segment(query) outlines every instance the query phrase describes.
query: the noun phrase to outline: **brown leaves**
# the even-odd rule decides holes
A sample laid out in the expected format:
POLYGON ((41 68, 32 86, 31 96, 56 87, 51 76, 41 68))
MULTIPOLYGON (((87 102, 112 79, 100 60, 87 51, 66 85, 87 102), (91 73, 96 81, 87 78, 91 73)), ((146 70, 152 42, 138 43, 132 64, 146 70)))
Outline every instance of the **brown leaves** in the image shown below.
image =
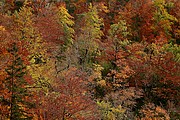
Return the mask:
MULTIPOLYGON (((166 110, 159 106, 155 106, 153 103, 149 103, 143 106, 144 107, 140 110, 140 114, 141 113, 143 117, 142 116, 141 120, 165 120, 163 119, 167 120, 171 120, 170 119, 168 112, 166 110)), ((137 120, 139 120, 138 118, 137 120)))
POLYGON ((73 118, 80 119, 80 120, 87 119, 91 120, 98 119, 95 117, 97 117, 94 113, 96 109, 94 102, 88 97, 88 93, 83 83, 83 74, 75 68, 71 68, 63 73, 63 77, 58 79, 56 83, 53 88, 54 92, 51 93, 46 97, 44 106, 47 113, 48 119, 54 119, 58 118, 73 119, 73 118))

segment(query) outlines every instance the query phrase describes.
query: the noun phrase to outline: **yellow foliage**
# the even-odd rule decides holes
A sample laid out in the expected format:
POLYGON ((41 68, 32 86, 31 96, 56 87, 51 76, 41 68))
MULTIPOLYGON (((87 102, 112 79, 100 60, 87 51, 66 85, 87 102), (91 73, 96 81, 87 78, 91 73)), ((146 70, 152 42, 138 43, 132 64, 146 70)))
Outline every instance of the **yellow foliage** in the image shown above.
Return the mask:
POLYGON ((97 64, 94 64, 93 62, 93 69, 94 67, 93 72, 89 78, 90 82, 91 81, 95 79, 100 80, 102 79, 101 71, 104 69, 101 65, 97 64))
POLYGON ((43 88, 46 91, 48 91, 50 84, 54 78, 55 76, 54 64, 54 60, 49 58, 48 57, 47 51, 47 47, 45 47, 45 43, 43 42, 42 37, 38 30, 34 27, 32 8, 25 5, 20 9, 20 11, 19 12, 15 12, 13 16, 16 24, 17 24, 17 27, 15 29, 15 35, 20 41, 24 41, 27 43, 26 46, 24 46, 29 52, 29 56, 28 56, 30 64, 26 67, 28 71, 35 83, 34 86, 43 88))
POLYGON ((58 22, 63 29, 65 38, 65 46, 63 47, 67 47, 72 44, 73 44, 74 33, 75 33, 74 29, 72 28, 74 24, 74 21, 72 20, 73 18, 68 12, 68 10, 64 7, 66 6, 62 6, 58 7, 57 18, 58 16, 58 22))
POLYGON ((170 33, 168 32, 172 31, 172 24, 173 26, 174 22, 178 22, 177 18, 172 15, 168 13, 167 8, 168 7, 172 7, 173 3, 172 5, 171 2, 167 2, 164 0, 155 0, 154 2, 154 6, 156 9, 154 13, 154 15, 153 19, 155 22, 154 26, 152 26, 152 28, 155 32, 156 30, 156 29, 160 27, 163 28, 163 29, 166 34, 166 35, 170 35, 170 33))
POLYGON ((105 80, 101 80, 96 83, 102 86, 106 86, 106 81, 105 80))
POLYGON ((21 7, 20 12, 15 12, 13 16, 16 24, 17 24, 17 27, 15 29, 16 32, 14 33, 15 35, 18 39, 18 40, 22 40, 27 42, 28 43, 26 47, 26 49, 28 49, 31 54, 43 54, 43 50, 44 51, 42 47, 43 47, 41 35, 38 32, 33 25, 34 23, 33 24, 33 19, 32 8, 24 6, 25 7, 21 7))
POLYGON ((2 26, 0 26, 0 31, 5 31, 5 28, 2 26))
POLYGON ((102 117, 100 117, 104 120, 113 120, 122 119, 123 118, 123 114, 124 114, 126 110, 121 107, 121 105, 120 105, 116 107, 112 106, 110 102, 100 101, 102 102, 98 101, 97 100, 97 104, 99 107, 100 113, 101 111, 102 117))
POLYGON ((86 14, 85 12, 84 20, 85 18, 85 24, 86 24, 84 28, 82 28, 84 32, 87 32, 87 35, 91 35, 92 39, 92 40, 97 39, 99 39, 103 34, 104 33, 100 30, 101 26, 102 24, 103 26, 103 19, 98 16, 98 11, 96 6, 92 6, 92 4, 90 4, 89 7, 88 11, 89 10, 86 14))

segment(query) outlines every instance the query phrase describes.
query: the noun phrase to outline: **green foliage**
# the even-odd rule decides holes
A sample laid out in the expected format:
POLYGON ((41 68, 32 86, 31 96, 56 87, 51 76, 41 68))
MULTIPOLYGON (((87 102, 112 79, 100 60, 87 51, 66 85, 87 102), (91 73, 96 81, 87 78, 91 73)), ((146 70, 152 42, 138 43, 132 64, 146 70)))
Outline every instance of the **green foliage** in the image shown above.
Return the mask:
POLYGON ((98 11, 96 6, 92 6, 92 4, 90 4, 89 7, 88 12, 84 13, 83 16, 83 20, 84 22, 83 27, 80 28, 81 32, 78 37, 75 45, 78 50, 78 51, 80 58, 80 64, 94 63, 93 62, 95 61, 93 61, 95 57, 100 55, 99 48, 100 41, 101 37, 103 34, 102 29, 101 31, 101 26, 103 26, 103 19, 100 18, 98 14, 98 11))
POLYGON ((100 110, 102 117, 101 115, 101 119, 106 120, 123 120, 124 116, 124 114, 126 110, 121 107, 121 105, 120 105, 117 107, 113 107, 110 102, 100 101, 102 102, 98 101, 97 104, 99 106, 99 110, 100 110))
POLYGON ((166 44, 165 46, 164 44, 164 49, 169 52, 172 52, 175 57, 174 56, 175 61, 180 62, 180 46, 176 44, 172 45, 174 44, 166 44))
MULTIPOLYGON (((29 112, 27 111, 33 107, 33 103, 28 102, 27 99, 30 95, 26 87, 28 84, 24 78, 24 76, 26 73, 25 69, 27 68, 23 65, 23 62, 19 55, 18 54, 18 49, 16 45, 17 44, 13 44, 12 48, 8 50, 11 55, 12 55, 13 59, 12 63, 5 69, 7 76, 5 80, 5 88, 10 94, 8 98, 3 100, 6 101, 8 104, 9 106, 8 115, 9 113, 8 118, 10 118, 10 120, 29 120, 33 118, 32 114, 29 112)), ((8 96, 3 96, 6 97, 8 96)))
POLYGON ((168 7, 172 7, 172 4, 169 3, 169 4, 164 1, 166 0, 155 0, 154 3, 155 10, 154 15, 155 25, 156 26, 155 28, 152 29, 156 31, 156 28, 157 27, 160 27, 163 29, 166 34, 166 35, 170 35, 170 33, 172 30, 172 24, 173 26, 174 22, 177 22, 177 17, 176 19, 173 15, 169 14, 167 9, 165 8, 168 7))
POLYGON ((128 34, 129 36, 129 32, 127 30, 127 24, 125 20, 119 20, 118 23, 113 24, 112 23, 111 28, 109 32, 109 33, 112 38, 117 37, 119 35, 120 35, 125 38, 127 37, 128 34))
MULTIPOLYGON (((122 20, 119 16, 118 21, 118 22, 111 25, 109 31, 108 30, 109 34, 109 37, 111 48, 110 48, 114 54, 114 59, 112 59, 113 61, 117 59, 117 54, 120 50, 125 48, 125 45, 126 47, 129 43, 128 37, 130 34, 130 32, 128 32, 128 25, 125 20, 122 20)), ((115 69, 115 66, 114 67, 115 69)))
POLYGON ((101 30, 101 26, 103 26, 103 19, 99 17, 97 8, 95 7, 97 6, 92 6, 92 4, 90 4, 89 7, 88 12, 84 14, 85 24, 84 28, 81 29, 85 32, 87 32, 88 35, 91 35, 92 38, 89 39, 93 40, 96 39, 100 39, 103 34, 103 32, 101 30))

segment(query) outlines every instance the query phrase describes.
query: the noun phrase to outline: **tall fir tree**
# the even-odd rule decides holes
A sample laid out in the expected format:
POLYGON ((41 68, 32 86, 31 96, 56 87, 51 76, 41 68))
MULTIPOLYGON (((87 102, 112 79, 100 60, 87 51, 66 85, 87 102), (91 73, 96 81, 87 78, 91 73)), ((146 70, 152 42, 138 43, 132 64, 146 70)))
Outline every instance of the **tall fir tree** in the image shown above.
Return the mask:
POLYGON ((7 103, 8 104, 3 104, 9 106, 7 107, 8 109, 7 118, 9 118, 11 120, 30 120, 33 118, 31 113, 28 111, 31 110, 33 107, 35 105, 27 100, 31 97, 31 94, 29 94, 28 90, 26 87, 28 84, 24 77, 26 73, 26 67, 23 63, 23 61, 18 53, 18 49, 15 43, 13 43, 12 48, 8 49, 8 51, 12 56, 12 62, 7 67, 5 70, 7 74, 7 78, 6 76, 4 83, 5 87, 5 90, 6 88, 8 93, 5 93, 4 100, 2 101, 7 103))

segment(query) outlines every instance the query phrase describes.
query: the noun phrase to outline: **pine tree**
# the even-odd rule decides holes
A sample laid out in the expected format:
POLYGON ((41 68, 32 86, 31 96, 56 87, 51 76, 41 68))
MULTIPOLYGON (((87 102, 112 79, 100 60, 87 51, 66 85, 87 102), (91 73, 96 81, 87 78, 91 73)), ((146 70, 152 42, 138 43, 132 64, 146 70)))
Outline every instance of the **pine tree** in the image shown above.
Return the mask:
POLYGON ((21 58, 18 54, 18 49, 15 43, 14 42, 11 49, 8 49, 8 51, 12 56, 13 59, 11 63, 5 70, 7 74, 7 76, 5 79, 5 89, 7 89, 8 93, 9 94, 5 93, 7 96, 5 96, 3 101, 9 104, 4 104, 9 106, 8 113, 8 115, 7 115, 10 120, 31 120, 32 118, 32 114, 28 112, 28 110, 33 108, 33 103, 28 102, 27 99, 31 96, 28 92, 26 85, 28 85, 27 81, 24 79, 24 75, 26 74, 25 68, 26 70, 25 64, 24 66, 23 61, 21 58))

